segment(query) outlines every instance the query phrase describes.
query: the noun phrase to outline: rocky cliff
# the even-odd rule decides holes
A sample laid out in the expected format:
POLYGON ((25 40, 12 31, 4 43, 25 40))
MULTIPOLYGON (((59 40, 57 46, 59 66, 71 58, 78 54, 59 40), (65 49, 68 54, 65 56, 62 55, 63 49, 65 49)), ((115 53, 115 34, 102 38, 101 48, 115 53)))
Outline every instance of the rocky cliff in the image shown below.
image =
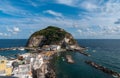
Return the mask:
POLYGON ((63 29, 57 27, 51 26, 46 27, 48 28, 43 29, 32 34, 29 39, 27 45, 27 47, 43 47, 45 45, 59 45, 63 48, 67 48, 70 49, 68 48, 76 49, 80 49, 81 47, 80 48, 76 41, 71 34, 67 32, 63 29))
MULTIPOLYGON (((80 50, 84 48, 82 48, 78 45, 76 41, 71 34, 67 32, 63 29, 56 27, 52 26, 48 26, 47 28, 40 30, 32 34, 29 39, 27 45, 27 47, 39 47, 43 48, 45 46, 53 45, 57 45, 61 47, 62 48, 70 50, 80 50)), ((33 69, 32 74, 33 72, 33 78, 56 78, 56 74, 54 68, 54 63, 52 63, 49 59, 49 62, 47 63, 45 63, 45 60, 43 66, 40 67, 42 68, 37 69, 33 69)), ((57 55, 53 54, 52 57, 54 57, 57 55)), ((50 53, 49 50, 48 52, 50 53)))

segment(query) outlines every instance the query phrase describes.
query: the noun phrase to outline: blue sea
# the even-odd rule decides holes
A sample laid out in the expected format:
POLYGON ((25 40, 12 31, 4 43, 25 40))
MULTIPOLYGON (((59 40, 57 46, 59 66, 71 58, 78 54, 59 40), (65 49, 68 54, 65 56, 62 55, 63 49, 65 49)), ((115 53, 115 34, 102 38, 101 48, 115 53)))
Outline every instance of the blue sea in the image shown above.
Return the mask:
MULTIPOLYGON (((0 39, 0 48, 4 48, 17 47, 22 47, 26 45, 27 41, 27 39, 0 39)), ((8 57, 16 57, 14 55, 18 54, 22 54, 28 52, 26 50, 24 51, 17 50, 13 51, 14 50, 11 50, 7 51, 0 51, 0 55, 8 57)))
MULTIPOLYGON (((120 73, 120 40, 115 39, 111 40, 113 39, 77 39, 78 42, 80 46, 88 47, 87 48, 86 52, 87 52, 92 55, 89 57, 83 55, 77 52, 71 52, 73 53, 67 52, 67 53, 72 55, 74 60, 75 60, 75 62, 74 64, 70 64, 63 60, 65 58, 64 55, 60 56, 55 63, 55 69, 57 74, 57 78, 114 78, 114 77, 101 71, 94 68, 90 66, 83 62, 86 60, 91 60, 110 69, 111 69, 120 73)), ((18 39, 9 40, 5 39, 7 40, 0 40, 0 48, 7 47, 14 47, 19 46, 17 47, 24 46, 25 46, 27 42, 27 40, 26 39, 22 39, 16 40, 18 39)), ((2 55, 7 56, 7 57, 12 55, 15 54, 19 54, 27 52, 28 51, 0 51, 0 55, 2 55)))

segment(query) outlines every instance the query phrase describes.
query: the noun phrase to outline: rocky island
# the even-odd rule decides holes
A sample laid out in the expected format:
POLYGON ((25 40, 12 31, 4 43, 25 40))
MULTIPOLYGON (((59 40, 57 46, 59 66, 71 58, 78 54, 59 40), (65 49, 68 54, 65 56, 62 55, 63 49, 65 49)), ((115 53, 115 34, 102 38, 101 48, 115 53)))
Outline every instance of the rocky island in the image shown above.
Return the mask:
MULTIPOLYGON (((82 54, 87 55, 84 51, 83 53, 84 48, 80 47, 77 42, 70 33, 67 32, 63 29, 53 26, 48 26, 47 28, 40 30, 32 34, 28 40, 28 41, 25 47, 18 47, 4 48, 0 48, 0 51, 11 50, 18 50, 22 51, 24 50, 28 50, 28 53, 25 53, 21 55, 16 55, 15 54, 16 58, 6 58, 4 59, 1 55, 1 61, 3 61, 5 67, 0 69, 1 72, 6 76, 8 76, 20 78, 56 78, 56 73, 54 69, 54 65, 55 61, 51 61, 60 54, 66 53, 68 51, 78 51, 82 54), (10 69, 8 70, 6 72, 6 69, 10 69), (10 68, 7 68, 8 67, 10 68), (23 70, 24 69, 26 70, 23 70)), ((74 60, 73 60, 71 55, 66 55, 67 62, 70 63, 74 63, 74 60)))
MULTIPOLYGON (((57 27, 51 26, 46 27, 48 28, 43 29, 32 34, 29 39, 27 45, 27 47, 34 48, 39 48, 39 49, 43 51, 41 52, 40 53, 41 53, 48 56, 52 56, 59 52, 69 50, 71 51, 76 50, 82 51, 85 48, 80 47, 77 42, 70 33, 67 32, 63 29, 57 27), (44 49, 45 52, 43 52, 44 49)), ((47 62, 44 66, 44 69, 46 66, 46 69, 45 69, 47 72, 44 71, 44 76, 40 74, 43 68, 33 69, 34 72, 33 73, 35 78, 56 78, 55 73, 52 67, 53 67, 50 62, 50 60, 48 64, 47 62)), ((67 58, 69 59, 72 57, 70 56, 67 58)), ((39 50, 37 51, 39 52, 39 50)), ((72 62, 73 64, 73 61, 72 62)))
POLYGON ((63 29, 57 27, 51 26, 46 27, 48 28, 43 29, 32 34, 28 41, 27 46, 30 47, 40 47, 41 48, 46 46, 47 44, 47 46, 56 45, 60 46, 61 48, 68 49, 82 49, 77 43, 76 41, 71 34, 67 32, 63 29))

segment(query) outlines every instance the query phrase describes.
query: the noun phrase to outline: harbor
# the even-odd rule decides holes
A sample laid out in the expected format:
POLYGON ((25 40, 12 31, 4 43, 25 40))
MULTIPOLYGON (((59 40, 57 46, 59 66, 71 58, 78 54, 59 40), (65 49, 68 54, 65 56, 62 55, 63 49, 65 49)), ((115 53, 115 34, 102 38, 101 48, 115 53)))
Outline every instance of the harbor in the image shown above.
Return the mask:
POLYGON ((56 53, 52 51, 53 52, 49 52, 43 53, 45 52, 39 53, 27 53, 20 55, 15 59, 10 60, 3 56, 0 56, 0 76, 7 76, 21 78, 34 78, 32 77, 36 74, 32 74, 35 73, 32 71, 41 70, 41 72, 37 72, 41 74, 36 76, 38 77, 45 78, 45 76, 48 72, 46 66, 47 68, 47 63, 48 65, 50 58, 51 60, 50 56, 54 54, 52 53, 56 53))
MULTIPOLYGON (((42 50, 38 48, 36 49, 35 47, 34 49, 32 48, 18 47, 14 48, 16 47, 12 48, 5 48, 0 50, 20 50, 22 51, 27 49, 28 50, 32 50, 32 51, 27 53, 21 54, 16 56, 16 58, 12 58, 12 59, 4 57, 5 56, 0 56, 0 76, 7 76, 21 78, 36 78, 34 77, 40 78, 38 77, 42 78, 46 78, 46 77, 48 74, 52 69, 48 70, 48 67, 50 63, 49 60, 51 60, 53 55, 54 55, 60 52, 67 51, 64 49, 59 48, 61 47, 55 46, 50 46, 52 47, 48 47, 42 48, 42 50), (38 72, 40 74, 37 74, 38 72), (37 73, 35 73, 36 71, 37 73)), ((54 73, 53 71, 52 74, 54 73)))

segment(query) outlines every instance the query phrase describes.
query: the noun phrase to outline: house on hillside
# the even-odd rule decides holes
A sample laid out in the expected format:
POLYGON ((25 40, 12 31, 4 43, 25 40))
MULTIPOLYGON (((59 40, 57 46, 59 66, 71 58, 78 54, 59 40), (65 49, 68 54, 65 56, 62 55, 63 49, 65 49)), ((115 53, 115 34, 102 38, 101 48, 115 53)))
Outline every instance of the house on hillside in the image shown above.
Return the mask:
POLYGON ((61 46, 59 45, 45 45, 41 48, 44 50, 49 51, 54 51, 62 49, 61 48, 61 46))
POLYGON ((61 46, 59 45, 50 45, 50 49, 53 51, 60 50, 61 48, 61 46))
POLYGON ((7 60, 8 59, 3 56, 0 56, 0 76, 10 76, 12 73, 12 67, 7 60))

